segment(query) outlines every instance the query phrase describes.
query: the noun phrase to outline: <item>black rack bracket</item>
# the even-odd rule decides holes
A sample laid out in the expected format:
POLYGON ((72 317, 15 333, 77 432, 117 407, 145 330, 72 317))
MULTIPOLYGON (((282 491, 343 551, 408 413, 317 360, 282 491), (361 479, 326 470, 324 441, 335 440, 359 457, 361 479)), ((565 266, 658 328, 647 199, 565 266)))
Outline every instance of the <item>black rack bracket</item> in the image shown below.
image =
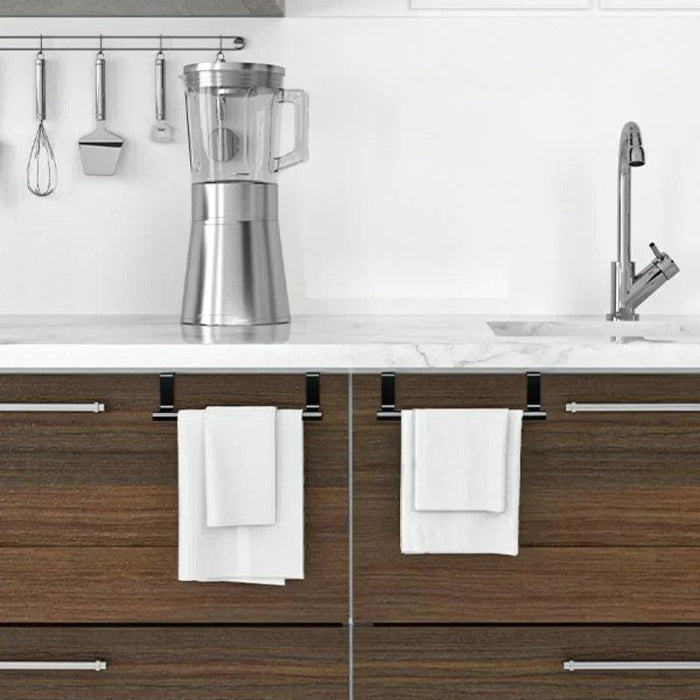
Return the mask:
POLYGON ((381 375, 381 403, 379 411, 377 411, 377 419, 383 421, 396 421, 401 419, 401 411, 396 408, 396 390, 395 385, 396 375, 392 372, 383 372, 381 375))
POLYGON ((177 412, 175 408, 174 390, 175 384, 175 373, 164 373, 159 376, 160 396, 160 407, 158 411, 153 413, 152 417, 154 421, 170 421, 177 420, 177 412))
POLYGON ((538 372, 527 372, 526 376, 527 380, 527 407, 523 414, 523 420, 546 420, 547 414, 541 407, 541 374, 538 372))
POLYGON ((323 411, 321 410, 320 391, 320 374, 317 372, 310 372, 306 374, 306 403, 302 413, 302 419, 306 421, 320 421, 323 417, 323 411))

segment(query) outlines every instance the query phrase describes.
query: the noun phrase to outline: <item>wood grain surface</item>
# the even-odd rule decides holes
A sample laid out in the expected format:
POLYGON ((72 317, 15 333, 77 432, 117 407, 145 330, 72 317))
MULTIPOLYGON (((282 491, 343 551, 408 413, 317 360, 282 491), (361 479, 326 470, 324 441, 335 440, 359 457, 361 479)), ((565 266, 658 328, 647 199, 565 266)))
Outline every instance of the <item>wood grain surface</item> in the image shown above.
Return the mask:
MULTIPOLYGON (((154 423, 150 418, 159 401, 157 375, 8 375, 0 377, 0 402, 105 401, 108 410, 102 414, 0 414, 0 622, 179 622, 343 622, 347 616, 347 377, 322 376, 323 422, 305 424, 305 579, 276 590, 248 585, 181 583, 177 582, 177 423, 154 423)), ((304 407, 304 375, 183 375, 176 378, 177 408, 203 408, 209 405, 273 405, 288 409, 304 407)))
POLYGON ((569 672, 562 669, 564 660, 673 661, 700 661, 700 628, 691 626, 673 627, 551 627, 462 627, 360 628, 355 631, 355 700, 433 700, 594 700, 696 700, 700 683, 700 672, 677 671, 657 672, 569 672))
POLYGON ((341 628, 326 628, 136 627, 0 627, 0 660, 71 661, 107 660, 108 666, 105 672, 29 671, 0 671, 0 700, 133 700, 138 697, 159 700, 225 700, 240 698, 247 700, 339 700, 347 698, 347 632, 341 628))
MULTIPOLYGON (((361 376, 354 379, 355 571, 357 620, 399 622, 636 622, 700 621, 700 414, 567 414, 563 407, 567 401, 640 402, 700 400, 700 377, 682 376, 545 375, 542 379, 542 398, 549 420, 523 424, 520 555, 514 559, 492 556, 400 555, 399 541, 400 425, 377 422, 375 414, 380 401, 379 376, 361 376)), ((398 407, 524 407, 525 375, 398 375, 397 398, 398 407)))

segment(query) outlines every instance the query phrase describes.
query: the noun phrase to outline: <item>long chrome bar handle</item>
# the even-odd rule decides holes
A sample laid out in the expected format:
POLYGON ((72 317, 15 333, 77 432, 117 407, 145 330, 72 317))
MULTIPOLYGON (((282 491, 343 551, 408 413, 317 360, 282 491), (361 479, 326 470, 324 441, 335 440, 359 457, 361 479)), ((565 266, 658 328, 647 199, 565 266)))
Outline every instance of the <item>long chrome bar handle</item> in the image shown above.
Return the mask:
POLYGON ((95 117, 96 121, 104 121, 106 117, 105 98, 106 85, 105 66, 105 58, 101 48, 95 59, 95 117))
POLYGON ((81 662, 67 661, 0 661, 0 671, 94 671, 98 672, 107 670, 107 661, 99 659, 92 661, 81 662))
POLYGON ((159 52, 156 56, 155 61, 155 119, 158 121, 164 121, 166 117, 165 88, 165 58, 163 53, 159 52))
POLYGON ((615 412, 700 412, 700 403, 588 403, 570 402, 565 404, 566 412, 570 413, 615 412))
POLYGON ((89 402, 87 403, 0 403, 0 412, 10 413, 33 412, 49 413, 50 412, 75 413, 100 413, 105 412, 106 408, 105 403, 99 402, 89 402))
POLYGON ((563 670, 572 672, 577 671, 689 671, 700 670, 700 661, 685 662, 675 661, 634 661, 630 662, 616 661, 582 661, 568 660, 563 663, 563 670))
POLYGON ((36 111, 36 118, 39 122, 43 122, 46 117, 46 62, 44 53, 41 50, 37 55, 35 61, 35 89, 36 111))

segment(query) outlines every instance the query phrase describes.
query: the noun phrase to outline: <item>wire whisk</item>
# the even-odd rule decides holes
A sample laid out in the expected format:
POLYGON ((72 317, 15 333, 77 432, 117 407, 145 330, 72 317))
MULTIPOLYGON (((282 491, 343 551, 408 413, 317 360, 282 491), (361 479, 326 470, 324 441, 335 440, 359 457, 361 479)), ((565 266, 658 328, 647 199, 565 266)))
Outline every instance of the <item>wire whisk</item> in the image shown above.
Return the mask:
POLYGON ((35 59, 36 97, 36 117, 39 123, 29 156, 27 167, 27 186, 30 192, 39 197, 45 197, 53 193, 57 184, 57 168, 53 148, 44 125, 46 114, 46 88, 45 57, 41 48, 35 59))

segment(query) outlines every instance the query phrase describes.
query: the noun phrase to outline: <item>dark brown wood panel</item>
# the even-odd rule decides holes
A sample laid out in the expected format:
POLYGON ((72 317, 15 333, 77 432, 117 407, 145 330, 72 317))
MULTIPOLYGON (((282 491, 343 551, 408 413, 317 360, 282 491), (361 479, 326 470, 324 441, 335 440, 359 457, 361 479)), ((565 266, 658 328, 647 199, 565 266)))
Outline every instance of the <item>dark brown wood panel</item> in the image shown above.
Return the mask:
POLYGON ((152 422, 151 414, 158 406, 158 375, 2 375, 0 379, 0 400, 4 402, 64 402, 103 401, 107 412, 98 414, 36 413, 0 413, 0 546, 113 546, 132 545, 153 546, 176 545, 177 492, 177 449, 174 427, 152 422))
POLYGON ((181 627, 119 628, 81 627, 59 628, 36 627, 0 628, 0 660, 63 661, 85 661, 100 658, 109 662, 106 672, 61 672, 0 672, 0 700, 132 700, 139 697, 160 700, 228 700, 235 698, 250 700, 339 700, 347 698, 347 632, 340 628, 279 628, 181 627))
MULTIPOLYGON (((305 580, 271 592, 268 586, 177 583, 177 423, 153 423, 151 415, 158 405, 158 375, 127 376, 109 375, 12 376, 0 376, 0 401, 105 401, 108 410, 102 414, 0 414, 0 562, 0 622, 148 621, 301 622, 343 622, 347 616, 347 377, 337 376, 322 377, 324 420, 305 425, 305 580), (36 603, 27 602, 29 588, 36 603)), ((283 408, 302 408, 305 398, 304 375, 181 375, 176 378, 176 400, 179 408, 200 408, 210 405, 276 405, 283 408)))
MULTIPOLYGON (((549 420, 523 425, 520 556, 514 559, 482 556, 401 555, 399 545, 400 425, 376 421, 380 392, 379 376, 355 377, 355 432, 354 436, 356 595, 357 619, 394 622, 521 621, 643 621, 700 620, 700 574, 687 564, 696 560, 700 536, 700 414, 566 414, 566 401, 696 401, 700 396, 700 376, 550 376, 542 378, 543 401, 549 420), (585 606, 577 597, 584 594, 585 606)), ((400 407, 523 407, 525 400, 525 375, 400 375, 397 379, 397 400, 400 407)))
POLYGON ((339 490, 307 490, 307 513, 314 512, 315 518, 307 517, 305 551, 305 580, 289 581, 284 587, 218 583, 178 582, 177 577, 177 547, 76 547, 0 548, 0 618, 1 622, 192 622, 271 623, 304 622, 340 623, 347 619, 347 538, 337 530, 336 515, 339 500, 344 494, 339 490))
POLYGON ((404 556, 386 551, 382 557, 357 556, 355 570, 356 620, 402 623, 457 622, 550 622, 608 622, 700 622, 700 548, 581 548, 522 548, 518 557, 439 555, 404 556))
POLYGON ((542 379, 543 404, 548 412, 547 422, 536 427, 528 424, 524 431, 522 525, 522 541, 527 545, 550 546, 700 546, 700 413, 566 413, 564 407, 567 402, 670 402, 691 403, 700 401, 700 376, 671 375, 546 375, 542 379))
POLYGON ((409 628, 360 628, 355 631, 355 700, 424 700, 436 698, 443 700, 594 700, 696 700, 700 683, 700 672, 569 672, 562 669, 564 660, 695 661, 700 660, 700 629, 696 627, 429 627, 409 628))

